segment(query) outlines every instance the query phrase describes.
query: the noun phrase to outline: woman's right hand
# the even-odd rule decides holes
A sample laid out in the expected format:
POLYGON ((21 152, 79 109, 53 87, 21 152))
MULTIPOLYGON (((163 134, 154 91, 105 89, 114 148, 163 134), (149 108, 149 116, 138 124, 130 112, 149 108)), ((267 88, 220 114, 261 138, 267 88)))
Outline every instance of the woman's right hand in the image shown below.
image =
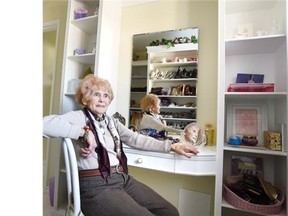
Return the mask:
POLYGON ((91 156, 97 146, 97 145, 94 135, 90 129, 88 132, 88 134, 87 139, 85 143, 85 147, 82 147, 81 150, 81 154, 82 156, 87 158, 91 156))
POLYGON ((196 155, 200 152, 197 149, 191 146, 179 143, 176 143, 171 145, 171 149, 170 150, 180 155, 182 155, 188 158, 191 158, 191 154, 188 153, 191 153, 195 155, 196 155))

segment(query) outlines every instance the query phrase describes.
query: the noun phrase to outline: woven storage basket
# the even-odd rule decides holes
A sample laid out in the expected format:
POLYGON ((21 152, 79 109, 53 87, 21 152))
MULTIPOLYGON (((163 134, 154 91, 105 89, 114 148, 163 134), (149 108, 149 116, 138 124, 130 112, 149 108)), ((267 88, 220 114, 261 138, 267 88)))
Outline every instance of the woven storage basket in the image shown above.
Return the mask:
POLYGON ((224 197, 227 202, 235 207, 251 212, 256 213, 272 215, 274 214, 278 214, 281 212, 283 201, 284 203, 284 196, 282 192, 280 195, 280 200, 281 201, 276 204, 272 205, 264 205, 254 204, 244 200, 240 197, 237 195, 227 187, 230 184, 232 184, 242 180, 243 176, 228 176, 224 185, 224 189, 223 191, 224 197))

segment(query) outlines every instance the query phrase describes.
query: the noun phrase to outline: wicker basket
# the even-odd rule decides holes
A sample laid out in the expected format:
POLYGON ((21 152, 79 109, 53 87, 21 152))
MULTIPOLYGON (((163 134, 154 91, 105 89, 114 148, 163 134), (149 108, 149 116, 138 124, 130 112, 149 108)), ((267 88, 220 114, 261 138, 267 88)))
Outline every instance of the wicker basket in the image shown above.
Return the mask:
POLYGON ((223 191, 224 197, 227 202, 235 207, 251 212, 256 213, 271 215, 275 214, 279 214, 281 211, 283 203, 285 198, 283 193, 280 193, 280 200, 277 204, 271 205, 264 205, 254 204, 244 200, 240 197, 237 195, 227 187, 230 184, 232 184, 242 180, 243 176, 228 176, 224 185, 224 189, 223 191))

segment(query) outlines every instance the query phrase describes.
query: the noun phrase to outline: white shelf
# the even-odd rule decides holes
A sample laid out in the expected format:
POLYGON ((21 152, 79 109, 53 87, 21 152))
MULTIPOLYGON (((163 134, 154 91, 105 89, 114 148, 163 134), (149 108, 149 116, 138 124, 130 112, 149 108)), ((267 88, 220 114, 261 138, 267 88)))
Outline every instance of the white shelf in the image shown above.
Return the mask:
POLYGON ((225 144, 223 149, 227 151, 243 152, 250 153, 261 154, 270 155, 283 156, 287 156, 287 152, 281 151, 273 151, 268 149, 263 146, 252 146, 236 145, 231 145, 225 144))
POLYGON ((95 60, 95 53, 89 53, 85 54, 79 55, 68 56, 68 59, 84 64, 94 64, 95 60))
POLYGON ((163 97, 167 98, 165 97, 174 98, 197 98, 197 96, 181 96, 167 95, 158 95, 159 98, 163 97))
POLYGON ((195 44, 191 43, 186 43, 182 44, 175 44, 175 46, 173 47, 169 47, 169 49, 166 45, 154 46, 148 46, 147 49, 148 52, 170 52, 181 51, 185 51, 198 50, 198 43, 195 44))
POLYGON ((286 39, 286 35, 282 34, 278 35, 273 35, 258 37, 253 37, 238 39, 234 39, 226 40, 225 45, 226 49, 225 50, 227 56, 232 55, 256 54, 267 53, 272 53, 279 48, 280 45, 284 43, 286 39))
POLYGON ((225 92, 225 95, 227 99, 236 99, 234 98, 241 99, 254 99, 252 98, 259 99, 275 98, 286 97, 287 95, 287 93, 285 92, 225 92))
POLYGON ((75 93, 68 92, 64 94, 66 95, 64 96, 75 96, 75 93))
POLYGON ((132 79, 147 79, 147 76, 132 76, 132 79))
POLYGON ((72 20, 71 23, 72 24, 76 26, 80 29, 90 34, 94 34, 97 33, 97 29, 98 17, 97 15, 92 15, 94 16, 89 16, 84 18, 72 20))
POLYGON ((155 82, 177 82, 181 81, 179 82, 192 81, 196 81, 199 79, 195 78, 185 78, 187 79, 182 78, 180 79, 177 78, 173 79, 150 79, 149 81, 157 83, 155 82))
POLYGON ((176 62, 160 63, 151 63, 151 66, 155 68, 159 68, 172 67, 177 67, 184 66, 182 67, 189 66, 197 66, 198 62, 199 61, 189 61, 187 62, 176 62))
POLYGON ((184 110, 186 109, 189 110, 195 110, 198 108, 196 107, 181 107, 177 106, 171 107, 165 106, 161 106, 161 109, 169 109, 178 110, 176 109, 181 110, 185 109, 184 110))
POLYGON ((141 60, 137 61, 133 61, 132 63, 132 66, 147 66, 147 60, 141 60))
POLYGON ((196 119, 192 119, 180 118, 165 118, 163 117, 164 120, 177 121, 196 121, 196 119))
POLYGON ((135 91, 131 91, 131 94, 146 94, 146 92, 135 91))
POLYGON ((141 108, 139 107, 130 107, 130 111, 131 110, 141 111, 141 108))

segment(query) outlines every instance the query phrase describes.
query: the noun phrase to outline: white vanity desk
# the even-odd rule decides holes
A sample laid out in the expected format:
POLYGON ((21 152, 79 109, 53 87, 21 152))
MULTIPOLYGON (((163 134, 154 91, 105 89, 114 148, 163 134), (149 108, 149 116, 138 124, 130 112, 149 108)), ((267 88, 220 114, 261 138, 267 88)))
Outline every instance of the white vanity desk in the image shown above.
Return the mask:
POLYGON ((153 152, 149 151, 145 151, 133 149, 128 146, 124 145, 124 151, 127 157, 128 161, 128 165, 131 166, 155 170, 172 173, 179 174, 191 175, 196 176, 212 176, 216 174, 216 146, 206 146, 200 147, 198 155, 194 155, 190 158, 185 157, 174 153, 175 152, 165 153, 153 152))

